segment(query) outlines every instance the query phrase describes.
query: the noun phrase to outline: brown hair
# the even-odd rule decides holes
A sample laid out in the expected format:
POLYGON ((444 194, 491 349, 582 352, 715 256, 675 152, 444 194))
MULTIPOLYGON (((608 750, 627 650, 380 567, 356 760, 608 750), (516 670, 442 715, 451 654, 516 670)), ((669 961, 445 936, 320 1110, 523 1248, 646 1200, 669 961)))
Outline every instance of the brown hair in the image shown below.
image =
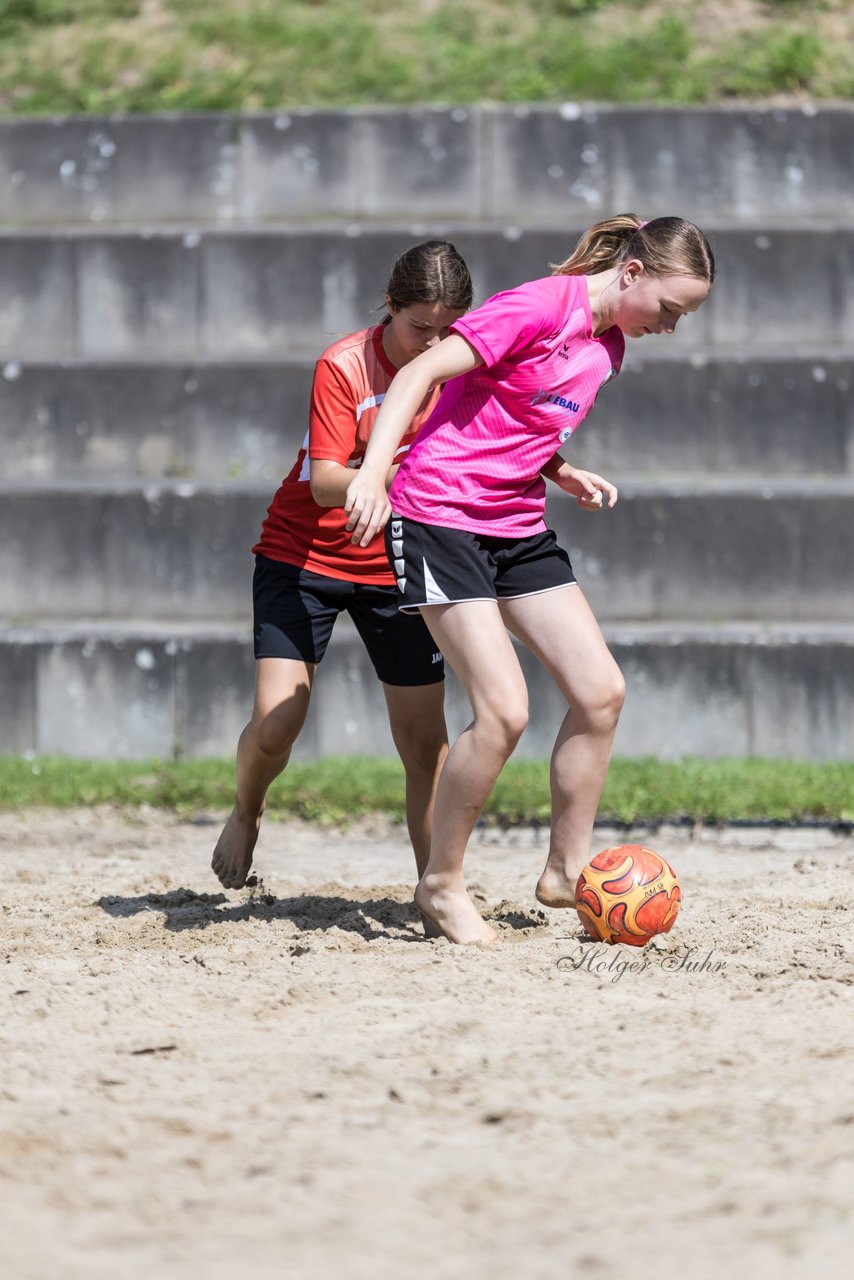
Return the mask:
MULTIPOLYGON (((437 303, 450 310, 467 311, 473 303, 473 285, 467 265, 452 243, 438 239, 411 246, 398 257, 392 268, 386 291, 393 312, 416 303, 437 303)), ((392 314, 386 313, 382 323, 389 323, 392 314)))
POLYGON ((553 274, 582 275, 596 275, 618 265, 629 258, 637 258, 651 275, 687 275, 706 281, 711 285, 715 278, 715 259, 707 238, 697 226, 679 217, 659 217, 645 223, 638 215, 630 213, 618 215, 595 224, 584 233, 572 255, 563 264, 551 264, 553 274))

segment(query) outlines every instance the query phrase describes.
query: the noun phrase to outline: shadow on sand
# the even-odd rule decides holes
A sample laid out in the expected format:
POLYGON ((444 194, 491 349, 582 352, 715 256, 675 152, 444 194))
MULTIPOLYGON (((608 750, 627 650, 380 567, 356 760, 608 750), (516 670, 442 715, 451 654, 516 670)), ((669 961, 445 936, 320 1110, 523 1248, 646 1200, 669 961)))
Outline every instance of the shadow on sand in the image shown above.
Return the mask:
MULTIPOLYGON (((152 893, 130 897, 106 895, 97 900, 97 905, 114 919, 126 919, 144 912, 162 914, 165 928, 173 932, 204 929, 215 925, 232 924, 254 919, 272 922, 288 922, 302 933, 337 929, 356 934, 366 940, 394 937, 399 941, 424 941, 423 928, 412 900, 387 896, 361 898, 319 893, 280 898, 262 891, 250 890, 243 901, 235 902, 224 893, 199 893, 187 888, 178 888, 164 893, 152 893)), ((510 930, 533 930, 546 924, 543 913, 529 912, 505 901, 497 910, 485 912, 493 923, 510 930)), ((479 902, 482 911, 486 904, 479 902)))

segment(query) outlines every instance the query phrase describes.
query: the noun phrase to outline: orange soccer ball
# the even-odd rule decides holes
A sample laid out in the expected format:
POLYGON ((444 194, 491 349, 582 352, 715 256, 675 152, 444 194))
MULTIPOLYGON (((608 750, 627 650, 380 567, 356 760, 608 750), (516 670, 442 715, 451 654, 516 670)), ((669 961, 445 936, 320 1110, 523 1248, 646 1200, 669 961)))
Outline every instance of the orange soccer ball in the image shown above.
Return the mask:
POLYGON ((621 943, 641 947, 656 934, 668 932, 675 922, 681 903, 681 888, 674 870, 661 855, 640 845, 624 845, 605 850, 592 858, 579 877, 576 889, 576 910, 587 935, 609 944, 621 943))

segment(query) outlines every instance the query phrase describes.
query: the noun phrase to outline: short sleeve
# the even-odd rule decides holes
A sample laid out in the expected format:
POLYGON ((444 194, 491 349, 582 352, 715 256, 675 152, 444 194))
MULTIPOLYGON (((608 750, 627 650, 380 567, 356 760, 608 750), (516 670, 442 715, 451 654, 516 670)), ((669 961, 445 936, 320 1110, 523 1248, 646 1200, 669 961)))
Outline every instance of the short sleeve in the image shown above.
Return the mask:
POLYGON ((455 322, 450 328, 468 342, 480 356, 486 366, 490 367, 531 347, 545 335, 556 332, 561 328, 573 303, 571 298, 563 297, 554 284, 555 280, 564 281, 571 287, 575 282, 572 277, 551 277, 544 280, 534 281, 495 295, 480 306, 455 322))
POLYGON ((355 398, 347 379, 333 363, 320 359, 315 368, 309 414, 309 437, 308 454, 311 459, 332 460, 345 466, 355 451, 357 428, 355 398))

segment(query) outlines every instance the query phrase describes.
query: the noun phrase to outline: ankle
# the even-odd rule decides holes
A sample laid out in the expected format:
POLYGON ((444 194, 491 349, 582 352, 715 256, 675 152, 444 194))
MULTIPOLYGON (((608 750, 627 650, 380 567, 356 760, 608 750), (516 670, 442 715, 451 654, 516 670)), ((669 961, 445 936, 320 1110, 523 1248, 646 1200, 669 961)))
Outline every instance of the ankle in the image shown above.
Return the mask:
POLYGON ((419 887, 432 894, 439 893, 465 891, 465 885, 461 872, 431 871, 429 869, 424 872, 419 882, 419 887))
POLYGON ((264 809, 263 801, 260 807, 247 805, 237 798, 234 805, 233 813, 238 822, 247 826, 253 826, 257 828, 260 824, 264 809))

